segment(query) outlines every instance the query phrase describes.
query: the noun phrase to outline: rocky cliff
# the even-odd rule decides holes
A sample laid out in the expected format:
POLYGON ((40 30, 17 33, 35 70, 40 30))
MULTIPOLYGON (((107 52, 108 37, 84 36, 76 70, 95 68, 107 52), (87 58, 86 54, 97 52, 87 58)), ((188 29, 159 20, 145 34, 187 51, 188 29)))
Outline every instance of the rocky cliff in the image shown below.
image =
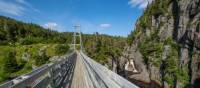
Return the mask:
POLYGON ((166 88, 200 88, 200 0, 154 0, 145 10, 142 16, 140 17, 135 25, 135 29, 128 37, 128 45, 125 47, 124 52, 120 60, 120 64, 119 68, 120 68, 119 74, 126 74, 122 76, 124 76, 128 79, 142 87, 147 88, 161 88, 159 87, 166 88), (131 60, 135 64, 134 68, 130 65, 126 68, 127 61, 129 64, 131 60), (138 72, 134 72, 135 68, 138 72))

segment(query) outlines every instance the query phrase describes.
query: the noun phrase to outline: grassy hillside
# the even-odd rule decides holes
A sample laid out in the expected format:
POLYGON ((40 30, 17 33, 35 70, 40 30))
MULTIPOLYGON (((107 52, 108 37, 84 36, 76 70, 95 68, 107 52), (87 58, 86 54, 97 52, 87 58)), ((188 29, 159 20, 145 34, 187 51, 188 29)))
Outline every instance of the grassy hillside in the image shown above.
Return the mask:
POLYGON ((48 29, 46 29, 36 24, 30 23, 26 23, 10 18, 2 16, 0 16, 0 82, 11 79, 19 75, 29 72, 33 69, 46 63, 50 62, 49 58, 55 56, 63 55, 64 54, 69 50, 69 46, 66 44, 70 41, 71 43, 71 34, 73 33, 59 33, 59 32, 48 29))
MULTIPOLYGON (((67 52, 67 48, 63 53, 61 50, 57 50, 57 47, 64 46, 63 44, 33 44, 31 45, 23 45, 13 46, 9 46, 3 45, 5 46, 0 46, 0 78, 0 82, 4 81, 8 79, 11 79, 19 75, 24 74, 31 71, 33 68, 49 62, 50 60, 48 59, 42 63, 38 63, 38 62, 37 58, 42 51, 43 49, 44 51, 44 55, 42 56, 46 56, 48 58, 55 56, 66 54, 64 53, 67 52), (14 59, 16 59, 16 64, 18 65, 14 66, 16 67, 15 71, 10 71, 8 70, 8 72, 3 69, 9 69, 11 67, 6 67, 4 64, 9 62, 5 62, 7 58, 7 55, 11 52, 15 52, 15 55, 14 59)), ((40 58, 38 59, 42 59, 44 58, 40 58)), ((14 67, 13 65, 11 66, 14 67)))

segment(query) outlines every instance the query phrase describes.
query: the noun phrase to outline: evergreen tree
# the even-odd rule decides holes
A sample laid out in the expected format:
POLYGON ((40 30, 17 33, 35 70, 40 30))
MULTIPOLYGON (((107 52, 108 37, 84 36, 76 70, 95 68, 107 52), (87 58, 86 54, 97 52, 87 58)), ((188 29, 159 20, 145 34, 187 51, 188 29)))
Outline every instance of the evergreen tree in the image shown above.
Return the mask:
POLYGON ((42 49, 37 53, 39 54, 35 56, 35 64, 36 66, 40 66, 48 62, 49 60, 49 58, 46 54, 46 49, 42 49))
POLYGON ((58 45, 54 48, 56 49, 56 54, 60 55, 61 54, 66 54, 69 49, 69 46, 67 45, 58 45))

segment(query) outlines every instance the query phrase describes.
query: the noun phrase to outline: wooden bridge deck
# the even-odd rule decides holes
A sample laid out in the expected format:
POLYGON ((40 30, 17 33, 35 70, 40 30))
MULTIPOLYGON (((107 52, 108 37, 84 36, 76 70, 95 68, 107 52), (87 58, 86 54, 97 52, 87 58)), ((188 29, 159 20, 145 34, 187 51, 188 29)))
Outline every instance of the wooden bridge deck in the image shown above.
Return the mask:
POLYGON ((84 64, 80 58, 80 55, 77 55, 77 59, 75 68, 73 77, 72 81, 71 88, 88 88, 87 85, 87 83, 85 82, 87 82, 85 78, 85 76, 86 72, 85 74, 86 69, 84 64))

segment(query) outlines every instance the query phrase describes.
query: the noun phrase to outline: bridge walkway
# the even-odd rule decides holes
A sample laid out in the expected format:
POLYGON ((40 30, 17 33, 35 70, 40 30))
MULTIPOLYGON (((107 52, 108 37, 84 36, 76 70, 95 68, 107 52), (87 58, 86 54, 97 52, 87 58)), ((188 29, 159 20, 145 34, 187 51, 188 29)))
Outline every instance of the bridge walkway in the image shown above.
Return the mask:
POLYGON ((86 81, 87 83, 87 81, 85 77, 85 75, 87 75, 85 71, 86 71, 86 69, 83 62, 82 61, 80 55, 78 54, 76 59, 76 63, 73 77, 72 81, 71 88, 88 88, 86 81))

